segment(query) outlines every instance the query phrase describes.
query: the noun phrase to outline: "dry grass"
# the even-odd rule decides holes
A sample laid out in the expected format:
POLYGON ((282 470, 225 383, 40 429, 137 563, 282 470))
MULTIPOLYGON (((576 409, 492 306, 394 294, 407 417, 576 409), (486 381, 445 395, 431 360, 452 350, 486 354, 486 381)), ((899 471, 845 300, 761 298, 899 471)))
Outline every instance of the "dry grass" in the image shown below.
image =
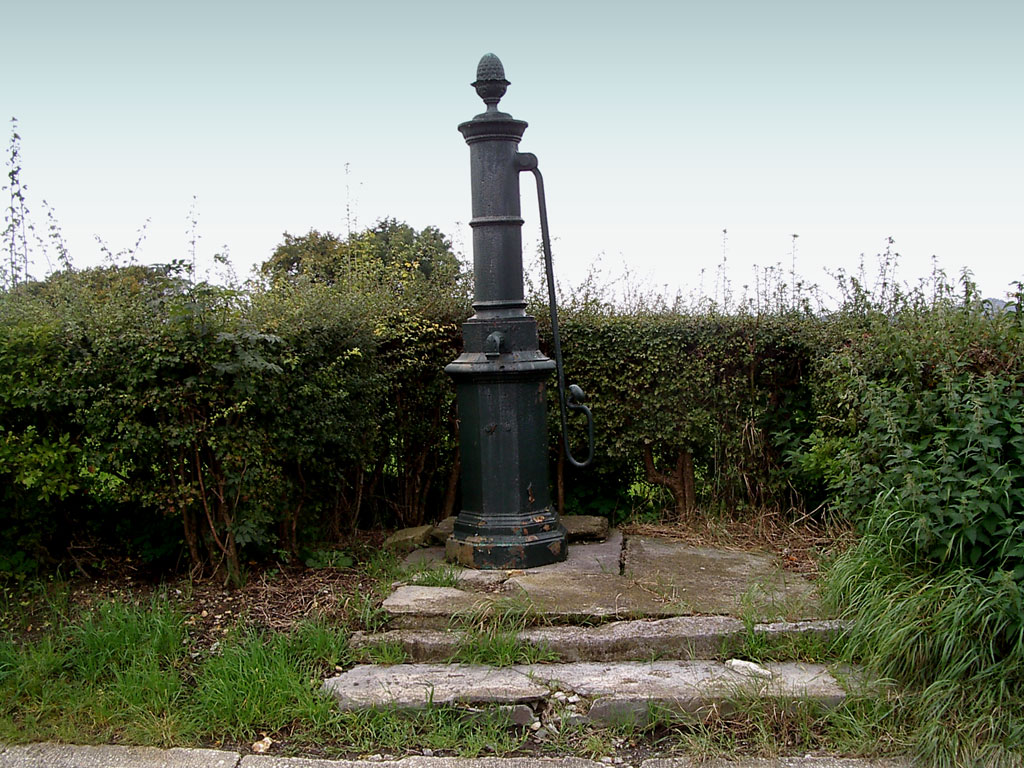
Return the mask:
POLYGON ((727 550, 767 552, 777 557, 786 569, 813 579, 819 576, 822 557, 848 545, 853 537, 853 530, 847 525, 816 520, 809 516, 793 522, 774 512, 752 513, 748 511, 729 515, 717 514, 713 516, 695 515, 689 520, 658 523, 631 523, 620 526, 624 534, 650 536, 677 539, 693 546, 710 546, 727 550))

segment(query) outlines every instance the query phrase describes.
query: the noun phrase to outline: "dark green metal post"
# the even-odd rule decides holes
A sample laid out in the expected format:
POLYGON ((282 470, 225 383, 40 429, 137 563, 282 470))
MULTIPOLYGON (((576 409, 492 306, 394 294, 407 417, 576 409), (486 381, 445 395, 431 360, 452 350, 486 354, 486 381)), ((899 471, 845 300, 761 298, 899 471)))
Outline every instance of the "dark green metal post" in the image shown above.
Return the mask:
POLYGON ((522 569, 563 561, 567 556, 566 533, 550 503, 546 419, 546 383, 556 364, 540 352, 535 318, 526 315, 523 285, 519 176, 524 160, 516 148, 528 124, 496 109, 508 85, 499 59, 490 53, 481 58, 474 87, 487 106, 486 111, 458 127, 470 148, 475 295, 474 314, 463 326, 465 352, 445 369, 456 382, 462 462, 462 508, 446 547, 447 559, 477 569, 522 569))

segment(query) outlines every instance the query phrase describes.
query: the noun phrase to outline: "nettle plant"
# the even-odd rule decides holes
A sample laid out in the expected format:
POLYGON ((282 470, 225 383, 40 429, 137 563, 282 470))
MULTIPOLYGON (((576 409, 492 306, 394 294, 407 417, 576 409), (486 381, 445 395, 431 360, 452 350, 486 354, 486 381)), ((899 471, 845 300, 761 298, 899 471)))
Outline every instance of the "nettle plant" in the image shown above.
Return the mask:
POLYGON ((1017 311, 997 310, 972 295, 959 302, 945 300, 929 306, 908 307, 897 315, 877 317, 844 349, 834 354, 823 370, 831 403, 822 403, 822 415, 843 426, 837 433, 842 460, 833 481, 848 514, 873 504, 893 511, 888 530, 906 561, 926 563, 946 569, 964 567, 986 577, 1003 571, 1024 584, 1024 372, 1021 367, 1024 339, 1017 311))

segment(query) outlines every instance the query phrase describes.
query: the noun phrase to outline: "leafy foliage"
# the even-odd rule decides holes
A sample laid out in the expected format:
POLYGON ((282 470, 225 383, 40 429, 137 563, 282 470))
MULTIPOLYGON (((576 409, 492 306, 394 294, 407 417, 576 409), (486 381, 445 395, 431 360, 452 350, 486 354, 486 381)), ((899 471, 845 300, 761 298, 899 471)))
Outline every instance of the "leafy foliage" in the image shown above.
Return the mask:
MULTIPOLYGON (((615 493, 607 485, 627 487, 638 478, 668 489, 677 515, 690 518, 698 508, 799 508, 804 504, 799 481, 783 463, 783 453, 793 433, 807 430, 810 404, 808 372, 817 353, 821 321, 802 311, 764 311, 750 305, 727 315, 716 308, 635 306, 624 311, 589 294, 587 300, 571 302, 565 307, 560 325, 567 376, 583 386, 599 427, 597 471, 580 480, 593 486, 595 475, 609 477, 601 492, 610 497, 615 493)), ((574 445, 583 443, 582 424, 575 424, 574 445)), ((548 431, 558 440, 560 427, 554 418, 548 431)), ((550 332, 546 323, 542 323, 542 344, 550 332)))
POLYGON ((822 362, 818 427, 807 443, 812 466, 820 467, 834 490, 836 507, 861 524, 862 538, 832 564, 827 589, 852 621, 850 650, 859 661, 910 686, 912 700, 921 714, 917 745, 927 764, 1001 764, 1024 745, 1024 703, 1019 696, 1024 677, 1024 470, 1024 427, 1021 317, 1015 307, 1003 312, 978 299, 968 282, 962 299, 943 289, 931 302, 914 293, 885 308, 877 307, 860 316, 860 333, 822 362))
MULTIPOLYGON (((41 283, 24 283, 0 296, 0 475, 5 479, 0 520, 12 534, 0 560, 0 571, 15 573, 67 548, 70 537, 101 533, 107 544, 122 542, 146 558, 173 561, 184 548, 197 572, 220 570, 234 583, 242 580, 243 553, 282 551, 299 558, 302 540, 336 539, 362 522, 419 522, 442 503, 454 462, 453 405, 442 367, 458 354, 458 320, 467 313, 462 284, 440 267, 427 276, 414 262, 381 261, 357 262, 341 282, 312 281, 301 276, 243 289, 193 282, 183 262, 160 267, 117 267, 57 273, 41 283)), ((409 228, 392 223, 384 228, 398 241, 409 228)))
POLYGON ((437 228, 428 227, 418 232, 411 227, 394 219, 384 219, 365 231, 344 239, 330 233, 321 233, 313 229, 301 238, 284 233, 284 240, 260 269, 262 274, 275 281, 303 279, 326 284, 350 283, 355 275, 366 276, 369 270, 380 280, 401 275, 401 271, 388 271, 397 266, 415 270, 424 278, 438 284, 453 284, 459 276, 459 264, 451 249, 451 244, 437 228))

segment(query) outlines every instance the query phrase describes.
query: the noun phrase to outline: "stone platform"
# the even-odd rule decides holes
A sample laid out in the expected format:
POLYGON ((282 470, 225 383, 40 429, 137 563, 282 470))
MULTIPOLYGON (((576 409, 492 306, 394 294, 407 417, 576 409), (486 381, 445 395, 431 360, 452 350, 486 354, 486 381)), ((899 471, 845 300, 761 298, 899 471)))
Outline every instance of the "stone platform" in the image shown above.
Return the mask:
POLYGON ((418 549, 404 559, 409 568, 450 568, 458 587, 429 587, 402 583, 383 603, 394 627, 447 628, 454 616, 484 610, 497 601, 519 600, 541 619, 558 623, 598 623, 615 620, 703 615, 740 617, 757 621, 820 619, 820 609, 811 584, 799 575, 785 571, 776 560, 763 554, 694 547, 673 539, 623 535, 613 530, 604 542, 571 544, 567 561, 524 571, 475 571, 445 564, 443 546, 418 549))
MULTIPOLYGON (((730 701, 761 697, 784 707, 786 701, 813 699, 823 706, 834 706, 846 696, 844 688, 826 665, 783 662, 759 665, 740 658, 745 643, 789 641, 826 642, 842 630, 840 624, 823 617, 812 584, 800 575, 788 572, 770 555, 695 547, 674 539, 629 535, 610 529, 603 541, 571 543, 567 561, 524 571, 475 571, 445 563, 443 546, 419 547, 404 557, 406 577, 382 603, 392 629, 378 634, 355 634, 351 646, 370 655, 375 646, 402 646, 409 662, 392 666, 360 665, 327 681, 324 686, 346 710, 373 707, 421 708, 430 705, 503 705, 521 710, 526 721, 550 709, 552 698, 572 696, 574 715, 603 723, 644 717, 652 710, 694 712, 726 709, 730 701), (497 668, 450 663, 473 632, 500 620, 521 644, 541 647, 554 662, 497 668)), ((429 532, 421 532, 421 541, 429 541, 429 532)))

